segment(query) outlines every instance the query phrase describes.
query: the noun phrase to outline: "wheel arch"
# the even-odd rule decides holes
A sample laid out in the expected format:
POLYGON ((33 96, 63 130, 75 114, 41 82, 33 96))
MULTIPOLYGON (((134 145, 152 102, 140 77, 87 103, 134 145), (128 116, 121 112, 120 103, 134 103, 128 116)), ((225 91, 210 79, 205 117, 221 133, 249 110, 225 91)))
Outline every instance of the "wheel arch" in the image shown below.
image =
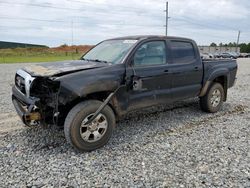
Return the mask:
MULTIPOLYGON (((89 94, 85 96, 79 97, 81 96, 79 96, 75 98, 71 101, 64 105, 60 105, 59 108, 60 114, 61 112, 60 119, 60 125, 63 125, 66 117, 70 110, 76 105, 81 102, 89 100, 97 100, 101 102, 103 102, 109 95, 112 91, 99 91, 101 92, 97 92, 89 94)), ((107 105, 111 108, 115 115, 116 119, 121 119, 119 118, 123 115, 122 114, 116 102, 117 101, 116 96, 113 96, 113 97, 109 102, 107 105)))
POLYGON ((227 97, 228 83, 228 75, 226 74, 217 74, 219 75, 215 75, 209 78, 204 85, 201 91, 199 96, 201 96, 199 97, 205 96, 209 89, 212 85, 214 82, 219 83, 222 85, 224 92, 224 97, 223 101, 226 101, 227 97))

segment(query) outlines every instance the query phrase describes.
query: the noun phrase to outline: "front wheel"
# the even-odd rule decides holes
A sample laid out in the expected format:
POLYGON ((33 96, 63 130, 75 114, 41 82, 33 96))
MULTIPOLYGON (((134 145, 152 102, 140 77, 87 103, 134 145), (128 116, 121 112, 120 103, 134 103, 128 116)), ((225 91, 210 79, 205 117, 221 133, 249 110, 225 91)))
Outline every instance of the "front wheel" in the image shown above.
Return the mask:
POLYGON ((88 100, 90 101, 85 101, 78 104, 70 110, 66 118, 64 125, 64 131, 67 142, 68 142, 78 150, 81 151, 90 151, 94 150, 103 146, 107 143, 111 136, 115 125, 115 116, 112 109, 107 105, 91 123, 87 124, 86 123, 93 115, 97 109, 101 106, 102 102, 95 100, 88 100))
POLYGON ((209 112, 214 113, 220 110, 221 107, 225 96, 225 93, 223 88, 221 84, 219 83, 213 83, 207 92, 205 96, 201 97, 200 98, 200 105, 202 110, 206 112, 209 112))

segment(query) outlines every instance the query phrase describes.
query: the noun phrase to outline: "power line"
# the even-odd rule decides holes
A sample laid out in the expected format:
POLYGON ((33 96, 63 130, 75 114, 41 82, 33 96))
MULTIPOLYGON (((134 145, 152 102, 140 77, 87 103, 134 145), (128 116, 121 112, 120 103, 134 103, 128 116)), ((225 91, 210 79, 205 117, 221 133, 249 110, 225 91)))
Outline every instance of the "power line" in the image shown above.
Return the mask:
MULTIPOLYGON (((52 22, 61 23, 69 23, 72 21, 60 20, 53 20, 39 19, 31 18, 19 17, 17 18, 4 16, 0 16, 0 19, 12 20, 14 21, 19 20, 39 22, 50 22, 54 23, 52 22)), ((102 24, 100 25, 115 26, 128 26, 145 27, 162 27, 161 25, 149 24, 138 24, 134 23, 136 24, 122 23, 115 23, 109 24, 100 22, 96 22, 95 25, 102 24)), ((82 21, 74 21, 74 23, 82 23, 82 21)))
POLYGON ((200 23, 197 23, 202 21, 198 21, 191 18, 179 17, 174 17, 173 20, 182 21, 190 24, 199 26, 207 28, 211 28, 211 26, 215 26, 217 29, 218 27, 221 28, 221 27, 233 30, 237 30, 238 29, 229 26, 217 24, 211 23, 204 24, 200 23))
POLYGON ((83 11, 83 9, 79 9, 71 8, 60 7, 49 5, 42 4, 28 3, 12 2, 0 1, 1 4, 16 5, 26 6, 30 6, 44 8, 60 9, 63 10, 72 10, 83 11))
MULTIPOLYGON (((42 4, 32 3, 28 3, 12 2, 0 1, 0 5, 3 4, 14 5, 25 6, 29 6, 41 8, 50 8, 60 10, 65 10, 82 11, 86 11, 86 9, 78 8, 68 8, 55 6, 42 4)), ((114 11, 116 9, 110 9, 108 14, 119 15, 124 15, 128 16, 132 14, 129 14, 121 12, 118 13, 114 12, 110 12, 110 11, 114 11)), ((148 14, 143 10, 138 9, 136 10, 140 10, 140 12, 136 12, 132 10, 134 8, 130 8, 129 12, 134 13, 138 14, 136 15, 143 14, 148 14)), ((95 14, 104 14, 107 9, 99 8, 94 7, 94 8, 105 12, 95 12, 95 14)))
MULTIPOLYGON (((31 18, 19 17, 17 18, 4 16, 0 16, 0 19, 4 19, 16 21, 17 20, 32 21, 37 22, 41 22, 58 23, 70 23, 70 21, 62 20, 55 20, 39 19, 31 18)), ((114 23, 110 24, 98 22, 97 22, 94 24, 99 26, 97 27, 114 26, 127 26, 144 27, 162 27, 162 25, 150 24, 139 24, 119 23, 114 23)), ((221 36, 217 35, 213 35, 209 33, 206 33, 206 36, 209 36, 215 38, 221 38, 221 36)), ((33 29, 30 27, 26 27, 26 28, 22 26, 20 29, 33 29)), ((83 23, 80 21, 74 21, 74 23, 83 23)), ((182 30, 185 28, 181 27, 184 25, 179 25, 182 29, 182 30)), ((196 34, 205 34, 203 33, 197 33, 196 31, 196 34)), ((5 26, 1 26, 2 28, 5 26)), ((76 26, 73 28, 77 28, 76 26)), ((10 26, 6 26, 9 27, 10 29, 10 26)), ((17 27, 16 25, 15 27, 17 27)), ((178 26, 176 27, 178 28, 178 26)))
MULTIPOLYGON (((213 34, 206 32, 199 31, 199 32, 191 30, 193 31, 191 31, 188 29, 184 27, 183 26, 181 23, 180 25, 176 25, 171 28, 174 28, 179 31, 181 31, 184 33, 180 35, 187 36, 187 34, 191 34, 189 36, 193 34, 195 34, 197 36, 204 36, 204 35, 209 37, 221 39, 222 38, 227 38, 223 33, 219 34, 218 35, 218 31, 217 34, 213 34)), ((234 34, 232 33, 229 34, 233 37, 234 34)))
POLYGON ((64 23, 68 23, 67 21, 59 20, 54 20, 40 19, 31 18, 17 17, 13 18, 15 17, 0 16, 0 19, 12 20, 16 21, 14 20, 22 20, 31 21, 46 22, 53 22, 64 23))
MULTIPOLYGON (((61 20, 55 20, 39 19, 31 18, 17 17, 13 18, 15 17, 0 16, 0 19, 12 20, 14 21, 19 20, 39 22, 43 22, 58 23, 68 23, 71 21, 61 20)), ((118 26, 129 26, 146 27, 162 27, 161 25, 151 24, 138 24, 134 23, 136 24, 122 23, 113 23, 111 24, 102 24, 104 25, 111 26, 109 25, 115 26, 113 25, 118 26)), ((192 22, 192 24, 193 24, 201 26, 208 28, 206 25, 195 23, 192 22)), ((74 21, 74 23, 82 23, 82 21, 74 21)), ((101 23, 96 22, 97 25, 101 23)), ((175 19, 177 19, 176 17, 175 19)), ((182 26, 181 24, 180 26, 182 26)))
POLYGON ((40 30, 43 28, 39 27, 32 27, 18 26, 4 26, 0 25, 0 29, 1 28, 0 30, 7 30, 10 28, 11 29, 27 29, 40 30))
MULTIPOLYGON (((119 8, 128 9, 128 11, 132 11, 135 10, 144 12, 146 11, 138 8, 137 8, 130 6, 132 7, 128 6, 124 6, 120 5, 117 6, 109 4, 102 3, 98 3, 98 6, 100 5, 103 6, 107 6, 109 8, 119 8)), ((77 3, 86 5, 87 4, 96 6, 97 4, 94 4, 86 1, 72 0, 66 0, 69 2, 77 3)), ((159 10, 154 10, 157 11, 159 10)))
MULTIPOLYGON (((197 25, 202 27, 211 28, 211 24, 212 25, 216 27, 222 27, 226 28, 225 27, 229 28, 233 30, 237 30, 234 28, 223 25, 213 24, 209 23, 209 27, 207 24, 201 24, 196 22, 198 21, 193 20, 190 18, 186 18, 182 17, 184 18, 174 18, 174 20, 177 20, 185 22, 193 25, 197 25)), ((166 7, 165 11, 166 13, 165 20, 166 18, 165 31, 167 37, 168 34, 168 21, 170 17, 168 15, 169 11, 168 2, 166 2, 166 7)))
MULTIPOLYGON (((195 25, 200 26, 204 28, 210 28, 210 30, 212 26, 216 28, 221 28, 219 27, 228 28, 235 30, 237 29, 228 26, 212 23, 204 24, 200 23, 200 21, 187 17, 177 17, 172 19, 174 20, 172 21, 179 21, 191 24, 191 25, 195 25)), ((14 5, 18 5, 27 6, 25 5, 36 7, 45 8, 49 8, 67 10, 72 10, 83 11, 84 9, 77 8, 79 9, 64 7, 59 7, 47 4, 27 3, 11 2, 2 1, 0 0, 0 6, 2 2, 2 4, 14 5)), ((125 26, 146 27, 162 27, 162 25, 152 24, 139 24, 133 23, 135 24, 127 23, 111 23, 113 24, 106 23, 106 24, 101 21, 99 22, 95 22, 93 23, 99 27, 112 26, 125 26)), ((70 21, 64 20, 54 20, 40 19, 32 18, 14 17, 16 18, 5 16, 0 16, 0 19, 13 20, 11 21, 21 20, 28 21, 41 22, 62 23, 70 23, 70 21)), ((168 13, 168 4, 166 1, 166 26, 165 24, 166 30, 166 35, 168 34, 167 29, 168 31, 168 18, 169 20, 168 13)), ((112 14, 117 16, 123 14, 120 12, 115 13, 113 12, 95 12, 95 14, 99 14, 106 15, 112 14)), ((73 2, 77 2, 85 4, 92 4, 88 2, 85 3, 77 0, 68 0, 66 1, 73 2)), ((136 8, 127 7, 123 6, 119 6, 119 7, 124 8, 130 9, 130 10, 134 9, 135 10, 136 8)), ((157 16, 147 15, 155 18, 157 17, 162 18, 164 17, 162 16, 157 16)), ((74 23, 83 23, 83 21, 74 21, 74 23)), ((214 36, 216 35, 212 36, 215 37, 220 38, 220 36, 214 36)), ((88 26, 94 25, 93 24, 88 24, 88 26)), ((25 29, 25 26, 21 28, 25 29)), ((147 14, 146 12, 142 14, 147 14)), ((128 15, 130 14, 126 14, 124 15, 128 15)), ((84 18, 88 18, 90 17, 86 17, 84 18)), ((9 27, 11 26, 6 26, 9 27)))

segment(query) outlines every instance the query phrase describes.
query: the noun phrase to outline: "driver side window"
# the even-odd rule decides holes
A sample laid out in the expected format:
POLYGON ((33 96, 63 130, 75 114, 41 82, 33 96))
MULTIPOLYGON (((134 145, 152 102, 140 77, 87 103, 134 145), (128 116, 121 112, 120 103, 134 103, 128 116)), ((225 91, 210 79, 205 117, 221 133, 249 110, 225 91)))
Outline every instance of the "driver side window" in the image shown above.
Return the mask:
POLYGON ((134 66, 141 66, 152 65, 165 64, 166 62, 166 49, 165 42, 163 41, 153 41, 151 42, 147 42, 141 45, 137 50, 134 55, 134 66))

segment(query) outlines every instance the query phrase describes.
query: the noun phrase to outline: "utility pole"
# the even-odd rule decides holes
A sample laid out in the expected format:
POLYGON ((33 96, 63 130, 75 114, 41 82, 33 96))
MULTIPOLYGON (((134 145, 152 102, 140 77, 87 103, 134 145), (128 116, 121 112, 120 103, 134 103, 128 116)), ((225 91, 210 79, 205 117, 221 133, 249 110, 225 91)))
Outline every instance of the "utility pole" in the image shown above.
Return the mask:
POLYGON ((236 52, 238 52, 237 49, 238 51, 238 47, 240 36, 241 31, 239 29, 238 34, 236 46, 236 52))
MULTIPOLYGON (((73 38, 74 40, 73 36, 74 38, 73 34, 74 36, 73 29, 73 18, 71 21, 71 51, 73 48, 73 41, 74 43, 73 38)), ((74 51, 71 52, 72 58, 73 59, 74 59, 73 55, 74 51)))
POLYGON ((73 46, 73 34, 74 36, 73 29, 73 20, 71 20, 71 46, 73 46))
POLYGON ((165 24, 166 30, 165 32, 167 37, 168 33, 168 20, 170 17, 168 15, 168 2, 166 2, 166 11, 165 9, 166 15, 166 26, 165 24))

